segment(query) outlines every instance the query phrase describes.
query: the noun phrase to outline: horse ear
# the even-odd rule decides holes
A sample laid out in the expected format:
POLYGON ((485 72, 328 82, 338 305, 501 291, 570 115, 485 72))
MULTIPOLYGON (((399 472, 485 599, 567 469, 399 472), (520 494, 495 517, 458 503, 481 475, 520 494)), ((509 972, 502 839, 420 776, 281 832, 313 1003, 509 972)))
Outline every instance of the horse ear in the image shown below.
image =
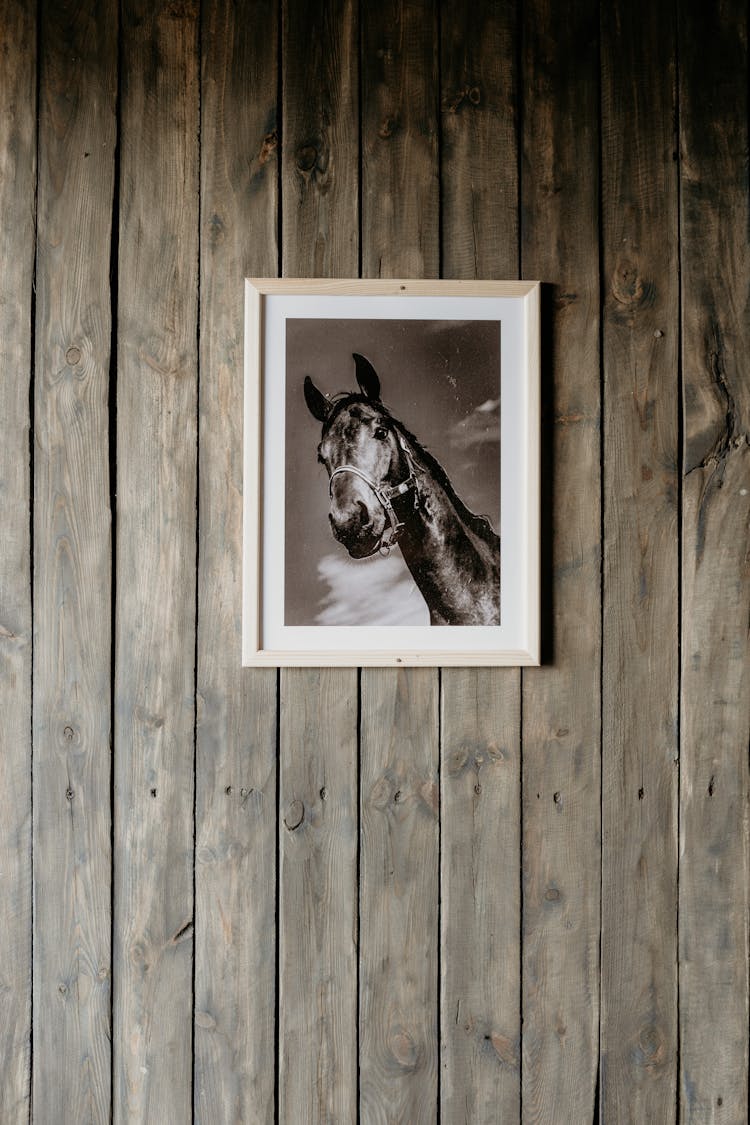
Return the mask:
POLYGON ((369 360, 360 354, 353 352, 357 381, 363 393, 369 398, 378 401, 380 400, 380 381, 378 376, 369 360))
POLYGON ((306 375, 304 381, 304 394, 306 403, 312 415, 320 422, 325 422, 331 410, 331 404, 315 385, 309 375, 306 375))

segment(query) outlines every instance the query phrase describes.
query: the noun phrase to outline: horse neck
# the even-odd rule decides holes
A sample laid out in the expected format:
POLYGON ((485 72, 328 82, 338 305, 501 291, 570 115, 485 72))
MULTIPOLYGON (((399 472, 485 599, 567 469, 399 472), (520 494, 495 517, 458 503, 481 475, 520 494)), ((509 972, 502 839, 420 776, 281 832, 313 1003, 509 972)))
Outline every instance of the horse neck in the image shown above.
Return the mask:
POLYGON ((473 529, 460 512, 450 494, 436 478, 415 449, 408 447, 409 455, 417 469, 417 501, 410 492, 403 502, 409 507, 403 517, 404 528, 400 542, 403 557, 430 609, 432 619, 458 624, 462 610, 457 604, 468 587, 472 588, 474 597, 486 587, 493 597, 499 590, 499 547, 496 552, 473 529))

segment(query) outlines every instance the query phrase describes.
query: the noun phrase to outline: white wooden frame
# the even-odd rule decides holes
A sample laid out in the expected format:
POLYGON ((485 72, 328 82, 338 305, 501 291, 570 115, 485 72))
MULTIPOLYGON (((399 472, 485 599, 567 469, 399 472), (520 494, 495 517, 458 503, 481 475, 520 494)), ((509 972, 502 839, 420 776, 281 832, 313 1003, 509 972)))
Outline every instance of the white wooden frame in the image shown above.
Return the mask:
MULTIPOLYGON (((539 282, 384 280, 246 279, 244 391, 244 521, 242 661, 245 666, 450 666, 473 665, 498 666, 536 666, 540 663, 539 575, 540 477, 540 387, 539 382, 540 286, 539 282), (495 650, 417 649, 290 649, 263 647, 263 524, 264 390, 269 373, 265 371, 264 315, 267 297, 308 295, 406 298, 457 297, 504 298, 517 302, 523 343, 523 371, 522 417, 515 420, 523 437, 523 551, 524 555, 522 629, 512 645, 495 650)), ((500 482, 504 505, 506 473, 500 482)), ((338 628, 321 624, 321 631, 338 628)), ((473 627, 492 630, 501 626, 473 627)), ((517 483, 518 465, 513 473, 517 483)))

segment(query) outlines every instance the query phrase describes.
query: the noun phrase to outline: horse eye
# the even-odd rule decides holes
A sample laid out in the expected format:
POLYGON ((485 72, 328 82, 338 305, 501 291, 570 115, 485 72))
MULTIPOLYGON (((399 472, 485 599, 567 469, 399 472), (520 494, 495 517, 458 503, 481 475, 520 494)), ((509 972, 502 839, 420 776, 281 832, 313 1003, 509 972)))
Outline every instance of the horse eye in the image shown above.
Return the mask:
POLYGON ((387 430, 381 426, 377 426, 374 431, 374 437, 379 440, 384 440, 387 436, 387 430))

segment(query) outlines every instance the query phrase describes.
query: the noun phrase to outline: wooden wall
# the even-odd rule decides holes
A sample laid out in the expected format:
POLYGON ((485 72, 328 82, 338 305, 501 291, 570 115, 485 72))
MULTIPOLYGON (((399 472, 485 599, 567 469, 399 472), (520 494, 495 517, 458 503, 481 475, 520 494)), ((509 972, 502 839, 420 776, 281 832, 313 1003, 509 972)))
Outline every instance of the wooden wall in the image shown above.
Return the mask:
POLYGON ((45 1123, 418 1122, 745 1122, 748 1103, 748 663, 750 454, 747 7, 739 0, 667 4, 481 0, 149 0, 0 0, 0 498, 0 1121, 45 1123), (240 665, 242 277, 274 275, 535 278, 544 281, 543 578, 544 666, 538 670, 241 670, 240 665))

